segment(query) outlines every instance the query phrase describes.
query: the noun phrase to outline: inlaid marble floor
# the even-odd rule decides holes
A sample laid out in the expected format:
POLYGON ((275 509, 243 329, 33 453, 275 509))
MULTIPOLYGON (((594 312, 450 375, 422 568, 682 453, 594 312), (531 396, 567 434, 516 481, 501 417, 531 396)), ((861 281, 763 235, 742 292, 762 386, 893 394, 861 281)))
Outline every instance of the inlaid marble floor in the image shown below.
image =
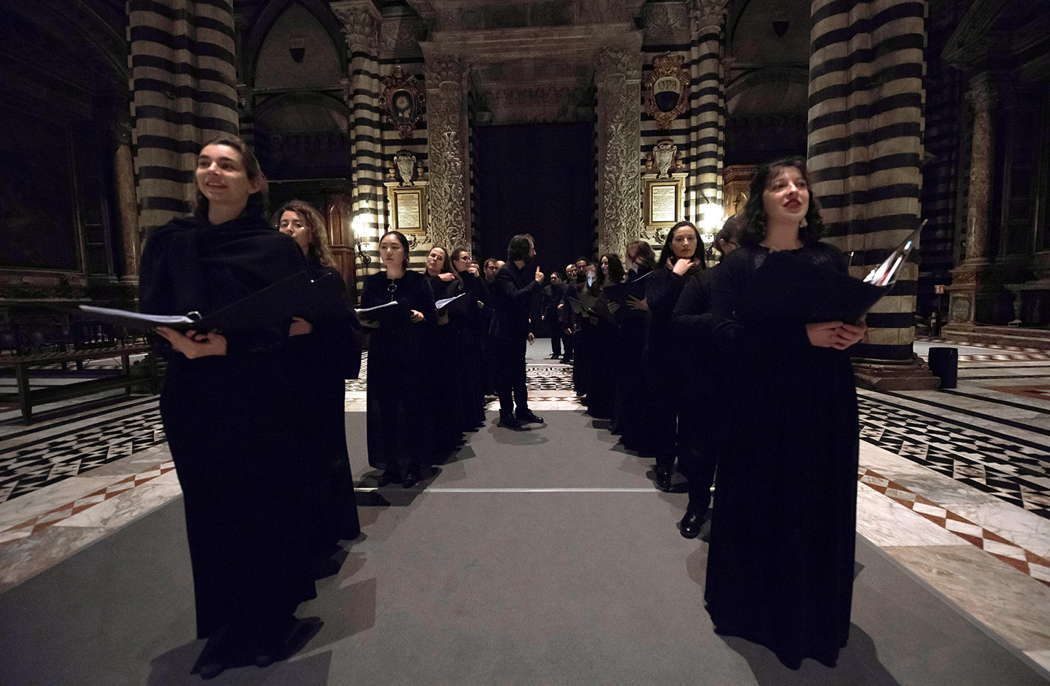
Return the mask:
MULTIPOLYGON (((951 391, 880 393, 860 390, 862 444, 857 531, 943 595, 993 635, 1050 671, 1050 356, 1043 351, 961 347, 959 386, 951 391)), ((179 490, 164 440, 155 397, 142 397, 25 427, 13 421, 0 422, 0 591, 13 587, 178 496, 179 490)), ((543 340, 529 349, 528 380, 530 403, 536 410, 583 410, 571 386, 571 368, 543 358, 550 349, 543 340)), ((365 378, 347 383, 346 408, 349 413, 365 410, 365 378)), ((915 351, 924 356, 930 344, 919 341, 915 351)))

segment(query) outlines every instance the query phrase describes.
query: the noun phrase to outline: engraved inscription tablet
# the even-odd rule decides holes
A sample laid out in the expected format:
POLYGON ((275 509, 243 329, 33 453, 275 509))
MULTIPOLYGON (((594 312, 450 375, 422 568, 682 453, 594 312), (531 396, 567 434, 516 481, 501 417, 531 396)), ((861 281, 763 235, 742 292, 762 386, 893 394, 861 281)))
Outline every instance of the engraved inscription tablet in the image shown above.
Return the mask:
POLYGON ((404 193, 397 193, 395 197, 397 224, 400 230, 418 230, 421 228, 420 217, 420 193, 402 192, 404 193))
POLYGON ((676 195, 677 189, 675 185, 668 185, 653 184, 650 188, 650 212, 649 223, 670 222, 675 222, 677 218, 677 199, 676 195))

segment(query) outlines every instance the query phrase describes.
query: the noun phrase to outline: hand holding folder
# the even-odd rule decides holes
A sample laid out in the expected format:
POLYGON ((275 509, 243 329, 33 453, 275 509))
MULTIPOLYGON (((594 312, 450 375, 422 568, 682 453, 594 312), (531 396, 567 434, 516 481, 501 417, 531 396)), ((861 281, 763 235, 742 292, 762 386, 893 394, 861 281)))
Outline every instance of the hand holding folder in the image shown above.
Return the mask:
POLYGON ((807 323, 838 321, 856 324, 883 297, 893 288, 910 253, 915 248, 920 227, 894 249, 884 262, 870 272, 863 281, 827 267, 816 265, 788 251, 771 253, 757 270, 744 292, 737 310, 738 317, 743 321, 779 320, 807 323))
MULTIPOLYGON (((303 271, 269 285, 205 316, 196 311, 182 315, 160 315, 119 309, 80 305, 80 309, 98 319, 118 324, 134 330, 149 331, 160 325, 183 332, 192 329, 199 332, 219 331, 225 334, 243 333, 290 321, 293 316, 299 316, 310 322, 345 313, 346 305, 339 290, 329 288, 326 277, 313 281, 303 271)), ((339 278, 333 274, 328 278, 339 278)))

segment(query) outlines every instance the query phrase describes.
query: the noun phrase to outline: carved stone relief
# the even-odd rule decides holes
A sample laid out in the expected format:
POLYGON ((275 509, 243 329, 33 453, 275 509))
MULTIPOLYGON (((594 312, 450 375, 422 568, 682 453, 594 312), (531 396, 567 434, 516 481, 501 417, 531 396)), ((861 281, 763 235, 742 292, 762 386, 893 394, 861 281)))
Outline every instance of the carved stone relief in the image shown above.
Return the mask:
POLYGON ((720 29, 724 26, 727 13, 727 0, 692 0, 692 6, 690 11, 694 27, 694 31, 698 33, 704 28, 715 27, 720 29))
POLYGON ((463 60, 454 55, 435 55, 426 60, 426 85, 428 96, 428 118, 430 185, 429 201, 430 211, 430 235, 434 243, 451 249, 456 246, 469 244, 470 239, 468 222, 466 178, 466 149, 464 135, 466 124, 465 99, 463 88, 465 71, 463 60))
POLYGON ((343 25, 347 46, 353 51, 365 51, 375 55, 379 44, 379 22, 374 14, 366 9, 346 3, 336 3, 331 4, 333 12, 343 25))
POLYGON ((639 120, 640 110, 640 67, 637 53, 606 48, 599 53, 597 63, 599 150, 599 253, 618 252, 641 230, 640 195, 640 173, 638 159, 640 140, 639 120))
POLYGON ((645 35, 648 41, 653 42, 675 43, 688 42, 690 25, 689 7, 686 1, 677 2, 647 3, 643 9, 643 19, 645 27, 645 35))

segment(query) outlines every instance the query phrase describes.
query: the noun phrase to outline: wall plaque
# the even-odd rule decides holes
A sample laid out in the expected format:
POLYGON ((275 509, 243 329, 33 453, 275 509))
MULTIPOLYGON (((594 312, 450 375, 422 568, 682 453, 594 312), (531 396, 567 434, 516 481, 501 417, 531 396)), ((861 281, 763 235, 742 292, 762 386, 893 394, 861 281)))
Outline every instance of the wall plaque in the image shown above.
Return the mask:
POLYGON ((397 225, 402 230, 414 230, 418 231, 421 227, 420 216, 421 197, 419 193, 399 193, 395 195, 395 211, 397 218, 397 225))
POLYGON ((411 241, 411 235, 425 236, 427 229, 427 181, 415 181, 413 186, 403 186, 398 182, 386 182, 388 205, 390 209, 390 229, 400 231, 409 236, 411 241))
POLYGON ((656 230, 669 228, 674 224, 684 218, 684 194, 686 173, 672 173, 669 178, 660 178, 655 174, 642 174, 643 192, 643 220, 648 235, 656 230))
POLYGON ((677 217, 677 189, 674 185, 660 184, 652 184, 650 188, 650 223, 675 222, 677 217))

